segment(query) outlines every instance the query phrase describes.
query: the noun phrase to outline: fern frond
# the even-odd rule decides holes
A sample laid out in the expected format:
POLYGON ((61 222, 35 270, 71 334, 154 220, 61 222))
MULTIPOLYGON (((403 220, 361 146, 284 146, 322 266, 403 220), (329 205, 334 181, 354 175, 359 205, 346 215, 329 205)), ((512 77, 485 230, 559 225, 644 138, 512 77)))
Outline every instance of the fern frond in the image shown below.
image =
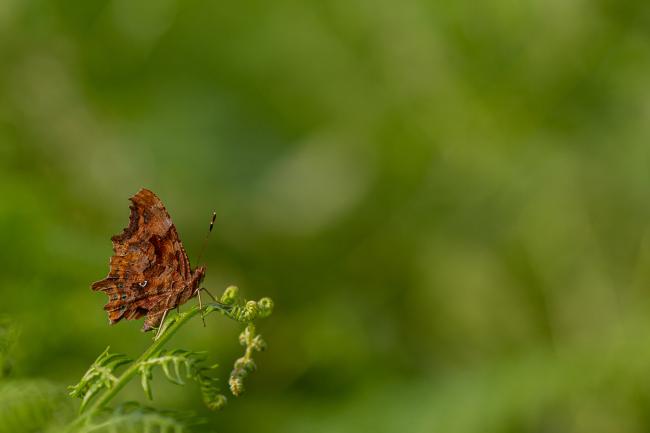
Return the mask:
POLYGON ((273 301, 267 297, 263 298, 258 301, 250 301, 236 302, 236 298, 238 291, 237 286, 229 286, 219 302, 208 304, 205 308, 205 312, 209 313, 217 310, 227 317, 241 323, 250 323, 256 319, 268 317, 272 313, 274 305, 273 301))
POLYGON ((134 402, 127 402, 116 407, 113 411, 74 430, 74 433, 120 433, 124 432, 133 433, 184 433, 188 432, 191 426, 206 422, 201 418, 197 418, 194 414, 171 411, 158 410, 138 404, 134 402))
POLYGON ((183 377, 191 379, 198 363, 204 362, 205 357, 204 353, 198 352, 194 352, 181 349, 177 349, 169 351, 163 350, 156 355, 139 363, 138 369, 142 378, 142 386, 149 399, 153 399, 149 382, 152 378, 152 371, 154 367, 160 366, 168 380, 174 383, 181 385, 185 384, 183 377))
POLYGON ((117 383, 117 379, 113 373, 120 366, 130 363, 131 361, 126 355, 114 353, 114 354, 109 353, 109 346, 93 363, 78 384, 68 387, 70 390, 70 396, 77 397, 82 399, 80 410, 82 413, 90 400, 103 389, 110 389, 117 383))
POLYGON ((23 433, 44 431, 47 427, 60 417, 64 416, 72 411, 72 407, 64 397, 65 393, 57 386, 49 382, 41 380, 13 380, 0 383, 0 432, 23 433))
POLYGON ((260 335, 256 334, 256 330, 254 324, 250 323, 239 336, 239 341, 241 345, 245 347, 245 351, 244 355, 236 360, 232 371, 229 378, 229 383, 230 389, 233 395, 238 396, 244 392, 244 379, 251 373, 255 371, 257 367, 252 357, 254 351, 262 351, 266 350, 266 343, 260 335))
POLYGON ((216 384, 217 380, 208 373, 217 366, 207 367, 204 364, 206 357, 205 352, 197 352, 179 349, 169 351, 163 350, 152 357, 141 361, 138 366, 138 370, 141 375, 141 384, 144 391, 149 399, 153 399, 150 383, 153 376, 153 370, 157 365, 161 368, 167 379, 174 383, 181 385, 185 384, 185 379, 196 381, 200 386, 205 404, 212 410, 220 409, 225 403, 225 397, 219 394, 219 390, 216 384))
POLYGON ((227 399, 225 395, 221 394, 219 387, 217 385, 218 379, 208 373, 218 367, 216 364, 209 367, 201 367, 197 372, 195 379, 199 384, 204 403, 209 410, 216 411, 222 409, 227 403, 227 399))
POLYGON ((217 378, 211 374, 216 365, 210 366, 205 365, 206 357, 205 353, 178 349, 169 351, 162 348, 178 330, 192 318, 200 314, 203 317, 211 312, 218 311, 227 317, 247 325, 246 329, 240 337, 240 341, 246 348, 244 356, 236 361, 230 380, 230 387, 234 395, 239 395, 243 390, 243 379, 256 368, 252 355, 253 351, 263 350, 266 346, 261 337, 255 333, 254 320, 268 317, 273 309, 273 301, 269 298, 263 298, 258 301, 238 301, 238 288, 232 285, 226 291, 219 301, 202 306, 195 307, 171 317, 162 324, 150 347, 144 351, 133 364, 125 355, 109 353, 107 348, 96 360, 77 385, 71 387, 70 395, 81 398, 82 402, 79 415, 68 425, 68 431, 98 431, 102 429, 109 431, 137 431, 128 426, 137 425, 155 432, 171 431, 183 431, 173 422, 167 425, 160 417, 162 412, 146 413, 116 413, 108 418, 102 418, 102 414, 107 408, 110 401, 137 375, 141 375, 141 385, 148 398, 152 399, 151 381, 155 367, 160 367, 167 379, 174 383, 183 385, 187 379, 194 381, 199 385, 205 405, 212 410, 218 410, 225 406, 227 399, 220 392, 217 378), (118 376, 113 375, 115 368, 128 363, 132 364, 118 376), (105 419, 100 424, 97 419, 105 419), (92 399, 92 404, 87 406, 92 399))

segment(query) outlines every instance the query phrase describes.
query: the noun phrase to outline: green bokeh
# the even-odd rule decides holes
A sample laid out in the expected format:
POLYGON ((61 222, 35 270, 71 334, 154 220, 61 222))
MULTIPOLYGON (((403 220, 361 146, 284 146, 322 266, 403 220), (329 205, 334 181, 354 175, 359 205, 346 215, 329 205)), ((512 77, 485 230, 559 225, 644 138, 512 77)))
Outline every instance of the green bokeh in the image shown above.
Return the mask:
MULTIPOLYGON (((109 327, 102 307, 106 298, 88 287, 107 273, 111 237, 128 223, 128 198, 143 186, 154 190, 165 203, 193 261, 197 255, 213 208, 219 216, 206 254, 207 284, 215 293, 234 283, 250 298, 273 297, 276 313, 260 325, 270 350, 258 357, 259 370, 249 379, 247 394, 210 418, 211 429, 235 432, 644 432, 650 430, 650 8, 646 1, 440 1, 222 2, 167 0, 129 1, 2 0, 0 8, 0 308, 20 326, 14 375, 43 378, 64 386, 75 382, 105 346, 136 356, 151 338, 139 332, 140 322, 109 327)), ((198 321, 176 338, 187 349, 208 349, 227 373, 229 363, 239 355, 236 326, 211 316, 205 329, 198 321)), ((162 407, 202 410, 196 388, 159 384, 155 399, 162 407)), ((135 386, 126 397, 143 398, 135 386)))

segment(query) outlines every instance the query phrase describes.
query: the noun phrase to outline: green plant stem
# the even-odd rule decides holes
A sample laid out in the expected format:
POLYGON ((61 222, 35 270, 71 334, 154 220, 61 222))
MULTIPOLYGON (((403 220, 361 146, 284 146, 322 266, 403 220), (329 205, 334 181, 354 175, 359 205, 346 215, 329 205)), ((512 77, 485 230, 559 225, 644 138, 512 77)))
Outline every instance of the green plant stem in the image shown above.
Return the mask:
MULTIPOLYGON (((81 414, 74 420, 70 427, 78 426, 84 422, 90 417, 103 409, 138 372, 141 362, 149 358, 154 354, 158 352, 185 323, 201 311, 197 305, 186 312, 180 313, 174 317, 167 320, 174 320, 158 337, 140 357, 125 370, 114 385, 103 393, 81 414)), ((212 311, 228 311, 229 307, 219 303, 204 304, 204 308, 208 313, 212 311)), ((161 326, 165 326, 164 322, 161 326)))

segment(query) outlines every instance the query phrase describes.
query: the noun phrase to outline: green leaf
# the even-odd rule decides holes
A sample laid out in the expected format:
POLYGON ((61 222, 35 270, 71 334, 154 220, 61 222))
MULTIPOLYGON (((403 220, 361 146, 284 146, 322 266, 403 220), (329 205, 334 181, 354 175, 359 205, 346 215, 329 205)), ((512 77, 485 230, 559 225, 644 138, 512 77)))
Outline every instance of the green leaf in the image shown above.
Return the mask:
POLYGON ((138 370, 141 375, 141 383, 144 391, 151 400, 152 396, 150 382, 153 376, 152 371, 157 365, 161 368, 167 379, 176 384, 181 385, 185 384, 184 378, 196 381, 200 386, 205 404, 209 409, 216 410, 222 408, 225 404, 225 397, 219 393, 219 389, 217 386, 217 379, 208 373, 217 366, 207 367, 204 364, 206 357, 204 352, 197 352, 180 349, 175 349, 170 351, 163 350, 154 356, 139 363, 138 370))
POLYGON ((115 369, 132 361, 123 354, 109 354, 109 346, 93 363, 77 385, 69 386, 71 396, 81 398, 82 402, 80 408, 80 412, 83 412, 87 405, 92 399, 96 395, 103 389, 108 389, 114 386, 117 380, 113 373, 115 369))

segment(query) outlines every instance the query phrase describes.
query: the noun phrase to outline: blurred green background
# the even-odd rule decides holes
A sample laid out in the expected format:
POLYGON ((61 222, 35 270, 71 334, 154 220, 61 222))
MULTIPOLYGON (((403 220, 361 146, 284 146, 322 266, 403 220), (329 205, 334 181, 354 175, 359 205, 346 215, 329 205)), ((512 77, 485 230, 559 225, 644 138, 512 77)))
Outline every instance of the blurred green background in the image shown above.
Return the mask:
MULTIPOLYGON (((144 186, 158 193, 171 214, 192 261, 196 257, 213 208, 219 219, 204 259, 207 269, 206 286, 216 293, 235 283, 248 298, 273 297, 276 313, 258 326, 269 344, 244 395, 218 414, 206 413, 195 388, 155 383, 154 396, 159 407, 194 409, 211 420, 205 431, 256 432, 647 432, 650 428, 650 7, 646 1, 378 1, 274 2, 4 0, 0 1, 0 309, 20 327, 14 377, 46 379, 61 387, 75 382, 105 346, 135 356, 150 342, 137 321, 109 327, 102 307, 107 299, 88 286, 107 275, 111 236, 128 224, 128 197, 144 186)), ((240 352, 236 325, 213 315, 204 329, 198 320, 176 338, 174 346, 205 350, 220 361, 222 378, 240 352)), ((128 398, 143 399, 137 386, 125 390, 128 398)))

